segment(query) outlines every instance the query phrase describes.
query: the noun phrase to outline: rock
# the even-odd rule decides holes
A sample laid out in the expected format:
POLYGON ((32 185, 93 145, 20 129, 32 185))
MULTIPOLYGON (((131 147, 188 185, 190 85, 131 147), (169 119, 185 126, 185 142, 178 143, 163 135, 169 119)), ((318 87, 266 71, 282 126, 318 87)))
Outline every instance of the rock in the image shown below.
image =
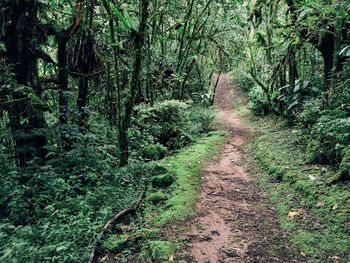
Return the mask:
POLYGON ((201 235, 200 237, 199 235, 199 240, 202 241, 208 241, 212 239, 213 238, 209 235, 201 235))
POLYGON ((216 230, 212 230, 211 233, 213 235, 214 235, 220 236, 220 234, 219 230, 215 229, 216 230))
POLYGON ((225 248, 221 250, 229 257, 239 257, 239 255, 237 251, 235 249, 231 248, 225 248))

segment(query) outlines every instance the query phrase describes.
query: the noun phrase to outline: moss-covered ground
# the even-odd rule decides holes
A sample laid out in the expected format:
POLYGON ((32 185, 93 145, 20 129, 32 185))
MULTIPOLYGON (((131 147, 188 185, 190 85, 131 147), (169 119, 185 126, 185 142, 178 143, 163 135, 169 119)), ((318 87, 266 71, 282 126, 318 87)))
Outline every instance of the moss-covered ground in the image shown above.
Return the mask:
POLYGON ((291 243, 309 258, 309 262, 348 262, 350 253, 350 186, 341 184, 331 185, 327 184, 327 180, 332 176, 333 171, 327 167, 306 164, 304 140, 302 140, 300 131, 286 127, 283 123, 266 118, 265 125, 260 134, 249 146, 257 164, 262 168, 257 174, 259 183, 267 192, 271 201, 275 206, 281 220, 281 226, 291 233, 291 243), (287 216, 292 211, 299 211, 296 217, 287 216))
POLYGON ((326 182, 336 173, 330 167, 308 164, 306 153, 306 141, 301 130, 287 125, 282 118, 278 119, 274 116, 258 117, 252 116, 247 107, 243 102, 242 91, 234 92, 237 102, 236 109, 244 121, 257 131, 254 138, 246 148, 247 156, 247 168, 256 178, 261 187, 268 193, 269 199, 279 215, 281 227, 291 233, 291 244, 308 258, 309 263, 343 262, 350 263, 350 188, 348 184, 338 184, 330 185, 326 182))
POLYGON ((165 158, 157 162, 157 169, 161 170, 166 176, 160 175, 156 176, 149 186, 142 209, 137 218, 133 220, 129 227, 133 230, 126 235, 118 235, 112 234, 103 242, 103 247, 114 254, 118 254, 122 262, 147 262, 151 261, 164 262, 172 261, 173 254, 178 247, 181 246, 181 242, 167 240, 164 236, 164 229, 170 224, 176 222, 180 222, 187 219, 195 214, 195 205, 199 199, 201 184, 201 175, 200 171, 211 157, 217 154, 221 145, 226 141, 227 133, 220 131, 215 131, 206 135, 193 144, 181 150, 174 155, 165 158), (170 179, 168 175, 172 175, 176 181, 172 182, 170 179))

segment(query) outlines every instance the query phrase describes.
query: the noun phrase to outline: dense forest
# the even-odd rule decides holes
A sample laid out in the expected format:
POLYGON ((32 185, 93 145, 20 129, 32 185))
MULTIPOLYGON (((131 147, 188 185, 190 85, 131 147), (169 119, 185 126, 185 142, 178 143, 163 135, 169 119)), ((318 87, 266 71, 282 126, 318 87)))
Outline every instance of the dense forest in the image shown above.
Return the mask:
MULTIPOLYGON (((0 180, 0 262, 97 262, 110 251, 103 228, 118 213, 129 207, 141 206, 146 191, 157 197, 155 188, 176 179, 160 164, 162 159, 177 154, 204 137, 211 136, 212 123, 217 113, 213 105, 220 76, 227 73, 237 86, 246 93, 251 114, 259 117, 268 116, 282 121, 286 127, 297 130, 295 142, 301 146, 305 155, 302 163, 326 166, 330 172, 325 179, 329 187, 347 187, 350 175, 350 3, 345 0, 246 0, 177 0, 2 0, 0 4, 0 180)), ((350 222, 348 211, 341 222, 350 222)))

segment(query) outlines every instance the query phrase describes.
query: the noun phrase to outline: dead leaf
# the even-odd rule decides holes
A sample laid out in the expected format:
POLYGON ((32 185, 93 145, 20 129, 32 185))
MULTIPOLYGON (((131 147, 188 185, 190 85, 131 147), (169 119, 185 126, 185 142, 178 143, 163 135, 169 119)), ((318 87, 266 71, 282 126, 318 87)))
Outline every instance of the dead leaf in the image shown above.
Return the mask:
POLYGON ((174 260, 174 255, 171 255, 169 258, 169 262, 173 262, 174 260))
POLYGON ((129 225, 121 225, 120 227, 123 232, 131 232, 132 231, 132 227, 129 225))
POLYGON ((333 211, 337 209, 338 208, 338 204, 335 204, 332 209, 333 211))
POLYGON ((311 175, 308 176, 311 181, 315 181, 317 178, 315 176, 311 175))
POLYGON ((294 209, 288 213, 288 217, 291 219, 295 218, 300 216, 304 211, 303 209, 294 209))
POLYGON ((298 212, 292 211, 288 213, 288 217, 291 218, 293 218, 298 216, 301 214, 298 212))
POLYGON ((325 206, 325 201, 321 201, 319 202, 318 202, 316 206, 317 208, 321 208, 325 206))
POLYGON ((332 262, 335 263, 340 263, 341 262, 341 258, 337 256, 332 256, 334 257, 331 257, 332 262))

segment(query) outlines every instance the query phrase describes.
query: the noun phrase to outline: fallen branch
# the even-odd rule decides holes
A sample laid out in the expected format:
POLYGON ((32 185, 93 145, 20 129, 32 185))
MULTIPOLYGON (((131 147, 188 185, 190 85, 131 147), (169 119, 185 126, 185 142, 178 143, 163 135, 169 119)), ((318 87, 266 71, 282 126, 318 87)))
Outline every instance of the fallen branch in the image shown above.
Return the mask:
POLYGON ((88 263, 94 263, 96 259, 96 253, 99 245, 107 233, 110 227, 111 226, 115 224, 118 220, 126 216, 127 215, 135 213, 138 209, 145 196, 147 188, 145 187, 138 200, 132 208, 127 208, 123 210, 117 214, 106 223, 99 234, 94 246, 93 247, 92 251, 91 251, 88 263))

